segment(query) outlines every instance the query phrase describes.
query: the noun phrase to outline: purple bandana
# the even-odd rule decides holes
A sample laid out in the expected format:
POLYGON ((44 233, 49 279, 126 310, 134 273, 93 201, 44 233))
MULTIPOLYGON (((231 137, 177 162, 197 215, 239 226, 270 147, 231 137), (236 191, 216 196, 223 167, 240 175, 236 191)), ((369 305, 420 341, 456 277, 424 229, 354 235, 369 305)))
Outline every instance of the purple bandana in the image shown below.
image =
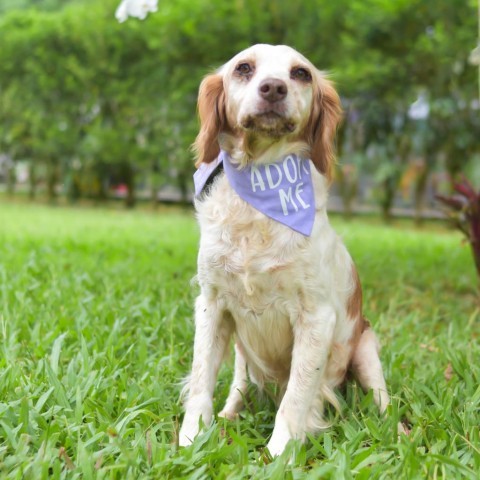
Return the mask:
POLYGON ((256 209, 271 218, 306 236, 310 236, 313 226, 315 215, 315 202, 313 186, 311 176, 310 161, 291 154, 274 163, 262 165, 250 165, 241 169, 234 165, 226 152, 222 151, 219 156, 214 162, 208 164, 201 164, 194 176, 195 194, 200 195, 208 179, 219 164, 223 162, 225 173, 232 187, 240 197, 256 209))

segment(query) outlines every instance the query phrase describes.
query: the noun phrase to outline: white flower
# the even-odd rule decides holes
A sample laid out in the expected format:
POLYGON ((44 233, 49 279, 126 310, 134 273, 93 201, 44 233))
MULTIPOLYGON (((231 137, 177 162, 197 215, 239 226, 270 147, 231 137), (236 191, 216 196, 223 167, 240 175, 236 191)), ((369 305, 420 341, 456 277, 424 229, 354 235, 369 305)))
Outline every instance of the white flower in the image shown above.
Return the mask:
POLYGON ((157 6, 158 0, 123 0, 119 6, 116 11, 115 16, 119 22, 124 22, 130 16, 138 18, 142 20, 145 19, 148 13, 157 11, 157 6))
POLYGON ((480 40, 479 43, 477 47, 472 50, 469 56, 469 60, 468 58, 470 64, 476 66, 480 66, 480 40))
POLYGON ((410 119, 417 120, 422 120, 426 119, 429 115, 430 107, 427 99, 425 93, 420 93, 419 96, 415 102, 411 104, 408 111, 408 115, 410 119))

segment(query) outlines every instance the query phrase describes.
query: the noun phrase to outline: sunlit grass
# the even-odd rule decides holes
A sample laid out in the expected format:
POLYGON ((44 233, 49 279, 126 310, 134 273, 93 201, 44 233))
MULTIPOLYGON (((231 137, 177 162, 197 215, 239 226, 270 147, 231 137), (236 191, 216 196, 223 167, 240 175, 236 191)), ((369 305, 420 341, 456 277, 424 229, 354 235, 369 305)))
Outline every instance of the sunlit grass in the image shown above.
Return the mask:
MULTIPOLYGON (((368 220, 333 221, 355 259, 363 282, 366 314, 381 338, 382 357, 393 400, 389 418, 380 420, 369 396, 351 384, 342 394, 343 413, 337 419, 332 411, 332 427, 302 447, 294 446, 296 463, 287 466, 287 455, 270 462, 263 449, 273 428, 274 409, 268 397, 258 398, 253 388, 249 391, 250 405, 235 423, 221 421, 207 429, 191 447, 180 450, 174 445, 182 410, 178 402, 179 383, 190 367, 193 334, 192 305, 196 292, 189 282, 195 273, 198 232, 192 211, 168 210, 158 213, 40 207, 24 205, 0 205, 0 477, 12 478, 354 478, 476 478, 480 469, 479 432, 480 383, 477 285, 469 251, 457 234, 441 229, 418 231, 405 222, 392 229, 368 220), (396 423, 400 417, 410 423, 411 435, 397 440, 396 423)), ((229 365, 221 372, 215 400, 217 409, 226 396, 231 372, 229 365)))

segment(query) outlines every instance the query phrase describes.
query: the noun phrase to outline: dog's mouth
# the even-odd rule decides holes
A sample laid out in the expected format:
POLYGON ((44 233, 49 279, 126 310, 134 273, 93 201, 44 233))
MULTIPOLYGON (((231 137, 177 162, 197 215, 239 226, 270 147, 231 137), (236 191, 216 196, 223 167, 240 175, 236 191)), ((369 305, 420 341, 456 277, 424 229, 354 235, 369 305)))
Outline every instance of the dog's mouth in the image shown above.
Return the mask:
POLYGON ((275 137, 280 137, 288 134, 294 132, 296 125, 292 120, 281 113, 271 110, 248 115, 241 121, 241 127, 245 130, 259 133, 266 136, 275 137))
POLYGON ((257 116, 262 118, 268 121, 275 121, 284 117, 285 116, 280 113, 272 110, 273 111, 268 111, 261 113, 260 112, 257 116))

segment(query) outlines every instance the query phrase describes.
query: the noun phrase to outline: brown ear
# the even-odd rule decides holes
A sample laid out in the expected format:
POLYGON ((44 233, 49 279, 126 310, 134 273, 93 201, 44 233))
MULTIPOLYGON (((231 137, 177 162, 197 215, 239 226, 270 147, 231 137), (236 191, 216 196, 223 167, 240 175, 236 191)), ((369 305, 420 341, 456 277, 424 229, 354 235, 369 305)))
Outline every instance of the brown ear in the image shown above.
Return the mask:
POLYGON ((196 166, 198 167, 202 162, 209 163, 216 159, 220 151, 218 140, 218 136, 225 124, 225 95, 222 76, 218 74, 211 74, 204 78, 199 88, 198 103, 198 113, 200 121, 200 130, 192 147, 196 153, 196 166))
POLYGON ((342 110, 339 97, 331 82, 321 77, 314 86, 313 103, 311 115, 306 129, 307 137, 307 141, 310 146, 310 151, 311 159, 319 172, 325 175, 328 180, 332 179, 335 158, 334 139, 337 127, 341 119, 342 110))

